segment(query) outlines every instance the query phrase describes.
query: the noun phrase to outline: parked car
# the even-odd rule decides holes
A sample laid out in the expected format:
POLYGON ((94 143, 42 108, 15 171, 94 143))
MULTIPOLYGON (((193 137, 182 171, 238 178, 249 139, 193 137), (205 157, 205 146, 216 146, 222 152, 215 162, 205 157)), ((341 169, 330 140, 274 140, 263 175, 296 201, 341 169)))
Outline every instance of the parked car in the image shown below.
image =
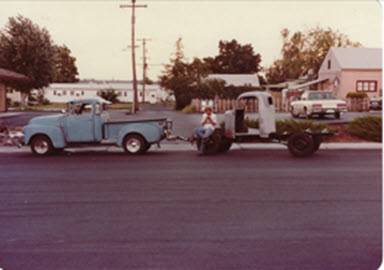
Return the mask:
POLYGON ((328 91, 304 91, 299 100, 291 102, 290 109, 291 115, 295 118, 302 116, 309 118, 315 116, 322 117, 326 115, 333 115, 336 119, 340 118, 341 114, 347 111, 347 105, 345 101, 338 99, 334 96, 332 92, 328 91))
POLYGON ((315 131, 310 130, 293 132, 284 132, 282 135, 276 132, 275 108, 272 97, 268 92, 252 91, 241 94, 237 99, 237 104, 236 108, 225 113, 225 120, 223 126, 217 128, 207 140, 197 139, 197 148, 200 149, 201 143, 204 143, 204 154, 213 154, 228 151, 231 147, 232 143, 237 142, 245 143, 249 142, 254 143, 281 143, 287 146, 289 151, 293 156, 300 157, 306 157, 311 155, 319 149, 323 137, 333 135, 329 130, 315 131), (245 120, 245 108, 244 104, 247 104, 247 100, 251 100, 256 98, 258 106, 258 113, 254 114, 258 117, 254 120, 258 122, 258 128, 253 128, 247 127, 245 120))
POLYGON ((370 99, 369 104, 370 110, 382 110, 382 97, 374 97, 370 99))
POLYGON ((74 147, 102 145, 116 145, 123 148, 128 154, 140 154, 146 152, 152 144, 159 144, 169 133, 172 123, 165 118, 147 119, 136 119, 113 121, 111 120, 103 102, 97 99, 83 99, 69 102, 67 105, 67 110, 61 114, 46 116, 35 117, 23 128, 24 136, 24 143, 30 146, 33 153, 37 155, 46 155, 58 150, 61 150, 67 147, 74 147))

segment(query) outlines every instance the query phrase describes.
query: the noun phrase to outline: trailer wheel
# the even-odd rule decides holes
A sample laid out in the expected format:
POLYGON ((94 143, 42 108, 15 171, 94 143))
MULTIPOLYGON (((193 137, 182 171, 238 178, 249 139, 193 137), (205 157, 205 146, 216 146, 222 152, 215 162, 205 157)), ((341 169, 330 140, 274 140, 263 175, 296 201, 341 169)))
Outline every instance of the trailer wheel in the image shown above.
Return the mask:
POLYGON ((322 142, 322 140, 321 136, 317 135, 313 135, 312 138, 313 138, 314 146, 314 152, 318 151, 322 142))
POLYGON ((293 133, 288 139, 288 147, 289 151, 293 156, 298 157, 305 157, 309 156, 313 154, 315 150, 314 142, 313 137, 305 133, 293 133))
POLYGON ((141 135, 135 134, 129 134, 124 138, 123 143, 123 147, 125 152, 132 155, 138 155, 143 153, 147 150, 149 149, 145 140, 141 135))
POLYGON ((222 136, 219 130, 215 130, 211 136, 207 139, 204 142, 203 139, 198 139, 196 143, 198 152, 200 149, 201 144, 203 143, 205 144, 204 147, 203 152, 202 154, 206 155, 210 155, 218 153, 220 150, 220 144, 222 137, 222 136))
POLYGON ((219 152, 223 152, 222 153, 229 151, 230 147, 231 149, 232 141, 229 139, 224 137, 221 141, 219 148, 219 152))
POLYGON ((37 135, 33 137, 30 144, 31 150, 35 155, 43 156, 51 154, 53 152, 54 148, 50 139, 45 135, 37 135))

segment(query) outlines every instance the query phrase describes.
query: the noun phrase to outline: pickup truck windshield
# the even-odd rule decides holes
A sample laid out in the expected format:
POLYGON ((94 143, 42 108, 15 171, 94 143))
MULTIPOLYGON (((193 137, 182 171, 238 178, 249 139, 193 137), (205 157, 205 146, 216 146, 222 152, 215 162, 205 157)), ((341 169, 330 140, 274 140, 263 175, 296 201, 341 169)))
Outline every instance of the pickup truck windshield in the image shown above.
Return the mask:
POLYGON ((81 104, 83 103, 74 104, 68 103, 67 106, 66 112, 70 114, 77 115, 88 114, 92 113, 92 105, 90 104, 85 104, 87 103, 81 104))
POLYGON ((328 92, 312 92, 314 93, 309 93, 308 98, 310 100, 330 100, 335 99, 335 98, 332 93, 328 92))

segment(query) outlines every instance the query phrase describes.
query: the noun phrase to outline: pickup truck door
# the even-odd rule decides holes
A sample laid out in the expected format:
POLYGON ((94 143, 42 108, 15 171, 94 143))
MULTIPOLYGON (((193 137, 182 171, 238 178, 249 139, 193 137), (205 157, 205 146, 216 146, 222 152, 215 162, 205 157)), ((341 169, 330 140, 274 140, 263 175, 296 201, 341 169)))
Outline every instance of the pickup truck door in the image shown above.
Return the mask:
POLYGON ((85 112, 80 114, 71 114, 66 117, 65 122, 65 128, 66 140, 69 142, 94 142, 95 140, 94 116, 93 112, 85 112))

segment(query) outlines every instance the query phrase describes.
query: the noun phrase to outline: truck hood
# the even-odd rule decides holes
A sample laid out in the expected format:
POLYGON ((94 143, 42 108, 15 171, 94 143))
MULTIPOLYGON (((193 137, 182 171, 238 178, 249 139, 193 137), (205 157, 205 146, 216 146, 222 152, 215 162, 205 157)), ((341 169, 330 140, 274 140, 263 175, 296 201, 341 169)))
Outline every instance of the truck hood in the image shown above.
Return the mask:
POLYGON ((32 118, 29 122, 29 124, 47 125, 52 126, 59 126, 61 121, 61 119, 65 116, 62 114, 53 114, 55 115, 44 116, 40 116, 32 118))

